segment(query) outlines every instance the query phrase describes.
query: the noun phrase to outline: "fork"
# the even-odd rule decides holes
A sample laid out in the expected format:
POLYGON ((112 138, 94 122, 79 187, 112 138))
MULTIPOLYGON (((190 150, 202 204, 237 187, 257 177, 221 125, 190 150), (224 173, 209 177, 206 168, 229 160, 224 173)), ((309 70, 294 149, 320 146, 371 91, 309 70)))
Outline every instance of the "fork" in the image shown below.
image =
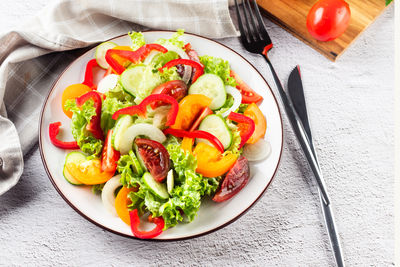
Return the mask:
POLYGON ((326 225, 337 265, 338 266, 345 266, 343 261, 340 243, 337 234, 328 194, 326 190, 326 186, 316 155, 311 137, 305 129, 302 121, 295 108, 293 103, 284 90, 277 74, 268 56, 268 52, 273 46, 272 42, 267 31, 262 19, 256 0, 252 0, 252 5, 249 0, 243 0, 242 4, 243 8, 241 13, 239 7, 237 0, 235 0, 235 4, 239 28, 241 35, 241 41, 246 50, 253 53, 262 55, 267 62, 269 66, 282 101, 287 115, 297 138, 310 166, 318 184, 321 203, 326 225), (256 10, 253 13, 252 9, 256 10), (243 12, 243 18, 241 14, 243 12))
POLYGON ((325 204, 330 205, 330 200, 326 189, 326 185, 319 167, 318 166, 318 161, 313 152, 310 140, 308 139, 307 134, 302 124, 301 119, 294 108, 293 104, 287 95, 283 88, 279 78, 268 56, 268 52, 273 46, 272 42, 264 24, 259 10, 257 5, 256 0, 252 0, 255 12, 252 11, 250 0, 243 0, 243 15, 245 23, 243 23, 241 14, 237 0, 235 0, 236 12, 237 14, 241 41, 246 50, 253 53, 262 55, 267 62, 269 66, 282 101, 287 115, 301 147, 305 154, 308 162, 316 179, 317 183, 322 195, 325 204))

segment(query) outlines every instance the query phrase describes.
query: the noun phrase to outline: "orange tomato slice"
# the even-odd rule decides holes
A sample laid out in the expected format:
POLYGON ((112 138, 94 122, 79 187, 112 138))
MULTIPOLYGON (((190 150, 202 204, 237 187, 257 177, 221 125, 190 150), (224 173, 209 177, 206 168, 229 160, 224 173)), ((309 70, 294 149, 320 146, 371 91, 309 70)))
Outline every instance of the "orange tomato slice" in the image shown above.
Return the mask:
POLYGON ((114 172, 101 172, 101 161, 98 159, 94 159, 92 160, 87 160, 70 162, 66 163, 66 167, 71 176, 77 180, 81 183, 87 185, 92 185, 104 183, 106 182, 114 176, 114 172))
POLYGON ((64 106, 66 101, 70 99, 75 99, 88 92, 92 90, 89 86, 82 84, 74 84, 69 86, 63 91, 62 98, 62 107, 64 114, 70 118, 72 117, 73 113, 70 111, 66 110, 64 106))
POLYGON ((253 103, 248 106, 244 112, 244 115, 251 118, 254 121, 255 125, 255 130, 251 137, 250 138, 246 143, 254 144, 255 143, 260 139, 264 137, 266 132, 267 126, 266 118, 265 117, 259 108, 255 103, 253 103))
POLYGON ((203 110, 203 108, 207 107, 211 104, 212 100, 208 97, 204 95, 196 94, 191 94, 183 98, 179 103, 179 108, 175 123, 171 128, 176 129, 189 130, 192 125, 194 120, 198 117, 199 113, 203 110))
POLYGON ((230 170, 235 163, 238 157, 236 154, 228 154, 224 156, 216 148, 205 143, 198 143, 195 148, 193 152, 197 159, 197 167, 196 172, 201 173, 204 177, 208 177, 210 178, 219 176, 224 174, 230 170))
POLYGON ((128 195, 130 192, 135 190, 134 188, 130 188, 122 187, 120 191, 118 193, 115 200, 115 208, 118 215, 121 219, 123 221, 127 224, 130 225, 130 217, 129 213, 128 206, 131 202, 129 198, 128 199, 128 195))

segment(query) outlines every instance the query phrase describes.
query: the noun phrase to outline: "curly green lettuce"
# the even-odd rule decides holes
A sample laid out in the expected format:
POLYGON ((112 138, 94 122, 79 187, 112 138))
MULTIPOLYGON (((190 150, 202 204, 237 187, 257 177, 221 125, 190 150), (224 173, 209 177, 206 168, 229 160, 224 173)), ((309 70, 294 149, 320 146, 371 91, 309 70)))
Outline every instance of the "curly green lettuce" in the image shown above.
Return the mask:
POLYGON ((178 29, 176 33, 173 34, 171 38, 167 39, 163 38, 161 38, 154 42, 163 45, 168 44, 173 45, 178 47, 183 48, 185 44, 183 40, 180 40, 180 37, 184 34, 184 30, 182 29, 178 29))
POLYGON ((132 41, 132 43, 131 47, 133 51, 134 51, 146 44, 144 38, 143 34, 141 32, 137 32, 133 31, 134 32, 129 32, 128 34, 132 41))
POLYGON ((193 221, 200 207, 202 195, 210 195, 217 190, 219 183, 219 178, 205 178, 195 172, 197 161, 192 154, 184 152, 180 145, 169 144, 167 148, 175 170, 178 174, 178 178, 175 186, 171 193, 171 196, 166 203, 160 206, 159 213, 163 218, 165 222, 165 228, 173 227, 179 222, 184 220, 182 213, 186 216, 188 222, 193 221))
POLYGON ((230 66, 228 61, 224 60, 221 58, 204 55, 205 56, 200 56, 200 61, 204 66, 204 72, 207 73, 211 73, 219 76, 224 81, 225 85, 229 85, 235 87, 236 85, 236 80, 232 77, 230 75, 230 66))
POLYGON ((114 126, 116 121, 112 119, 112 115, 118 110, 132 105, 135 105, 134 101, 134 97, 126 93, 122 88, 121 84, 119 82, 116 87, 106 93, 106 99, 102 102, 101 123, 101 127, 104 133, 107 133, 110 128, 111 130, 114 126))
POLYGON ((134 164, 134 158, 136 158, 133 151, 130 151, 128 155, 122 155, 120 158, 117 163, 117 172, 121 174, 120 183, 124 186, 128 188, 140 186, 141 184, 141 175, 140 175, 135 171, 134 164))
POLYGON ((93 158, 99 156, 102 150, 103 145, 103 141, 95 138, 86 128, 87 125, 91 120, 94 115, 96 115, 96 111, 93 100, 88 100, 79 108, 74 100, 67 100, 65 104, 65 109, 73 112, 73 115, 71 119, 71 128, 72 134, 78 145, 82 151, 88 155, 93 158))

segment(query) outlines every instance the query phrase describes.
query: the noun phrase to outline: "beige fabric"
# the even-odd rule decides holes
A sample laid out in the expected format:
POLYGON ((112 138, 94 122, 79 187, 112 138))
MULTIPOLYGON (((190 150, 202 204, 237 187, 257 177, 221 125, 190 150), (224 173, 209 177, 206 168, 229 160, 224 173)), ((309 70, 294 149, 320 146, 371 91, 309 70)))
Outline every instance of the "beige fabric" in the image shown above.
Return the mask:
POLYGON ((110 38, 135 30, 143 30, 148 28, 170 30, 182 28, 189 32, 215 38, 236 36, 237 33, 229 15, 228 0, 126 0, 64 0, 54 2, 34 18, 22 26, 0 36, 0 118, 4 123, 0 124, 0 136, 7 139, 0 143, 0 156, 7 165, 9 161, 19 159, 15 164, 18 168, 11 172, 7 172, 7 177, 0 179, 0 194, 7 190, 18 181, 23 165, 21 154, 21 147, 24 154, 37 142, 39 113, 44 99, 54 81, 65 67, 83 51, 74 49, 86 47, 110 38), (6 154, 1 151, 14 151, 14 155, 6 154), (18 132, 20 143, 14 129, 14 124, 18 132), (5 118, 7 112, 9 118, 5 118), (2 133, 8 133, 3 137, 2 133))

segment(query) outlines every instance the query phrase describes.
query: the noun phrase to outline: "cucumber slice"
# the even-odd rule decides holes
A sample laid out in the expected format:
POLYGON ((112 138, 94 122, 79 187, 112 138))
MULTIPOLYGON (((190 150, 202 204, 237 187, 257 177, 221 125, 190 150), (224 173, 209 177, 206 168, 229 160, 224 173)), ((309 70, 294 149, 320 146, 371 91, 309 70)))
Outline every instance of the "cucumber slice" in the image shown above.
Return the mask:
POLYGON ((111 141, 114 148, 118 151, 120 150, 122 139, 123 134, 127 128, 128 128, 133 124, 133 120, 131 116, 129 115, 125 115, 117 119, 111 138, 111 141))
POLYGON ((71 184, 74 185, 82 185, 82 183, 73 177, 69 172, 66 166, 67 166, 67 163, 72 162, 76 163, 74 164, 79 164, 86 161, 86 157, 83 153, 77 152, 70 152, 66 157, 64 166, 63 171, 64 178, 71 184))
POLYGON ((124 90, 131 95, 136 97, 141 100, 148 96, 154 88, 162 82, 160 77, 157 73, 153 73, 151 68, 147 68, 144 64, 134 65, 134 66, 130 67, 123 72, 120 79, 124 90))
POLYGON ((168 199, 169 197, 169 195, 167 191, 166 185, 162 183, 157 182, 152 176, 150 173, 146 172, 143 176, 143 181, 155 195, 162 199, 168 199))
POLYGON ((131 150, 129 153, 129 155, 131 158, 133 162, 133 166, 134 170, 138 176, 142 175, 144 171, 140 163, 140 162, 133 151, 131 150))
POLYGON ((117 46, 118 45, 112 42, 104 42, 99 45, 98 45, 96 49, 95 56, 97 62, 100 67, 105 69, 109 68, 109 64, 107 62, 105 58, 105 53, 106 55, 107 50, 111 49, 117 46))
POLYGON ((174 187, 174 172, 172 169, 168 172, 167 177, 167 190, 170 195, 171 195, 171 193, 174 187))
POLYGON ((161 130, 154 126, 150 124, 144 123, 138 123, 134 124, 129 127, 123 132, 121 140, 119 144, 119 151, 120 151, 122 155, 128 154, 131 149, 132 151, 132 145, 133 147, 134 140, 137 136, 141 136, 141 135, 149 137, 149 139, 154 140, 160 143, 163 143, 166 139, 165 135, 164 134, 161 130))
POLYGON ((213 110, 218 109, 223 106, 227 98, 226 91, 224 84, 222 80, 219 76, 212 74, 204 74, 197 79, 196 82, 191 85, 189 89, 189 94, 202 94, 212 99, 212 101, 209 107, 213 110))
MULTIPOLYGON (((224 119, 223 119, 219 116, 214 114, 206 116, 200 124, 199 129, 199 130, 209 132, 220 140, 224 147, 224 149, 226 149, 230 147, 232 140, 232 134, 224 119)), ((197 139, 198 142, 204 142, 210 144, 210 142, 204 139, 197 139)))
POLYGON ((143 160, 138 150, 138 145, 137 147, 136 143, 133 143, 133 145, 135 152, 137 156, 138 161, 140 166, 143 170, 147 171, 147 169, 143 160))

